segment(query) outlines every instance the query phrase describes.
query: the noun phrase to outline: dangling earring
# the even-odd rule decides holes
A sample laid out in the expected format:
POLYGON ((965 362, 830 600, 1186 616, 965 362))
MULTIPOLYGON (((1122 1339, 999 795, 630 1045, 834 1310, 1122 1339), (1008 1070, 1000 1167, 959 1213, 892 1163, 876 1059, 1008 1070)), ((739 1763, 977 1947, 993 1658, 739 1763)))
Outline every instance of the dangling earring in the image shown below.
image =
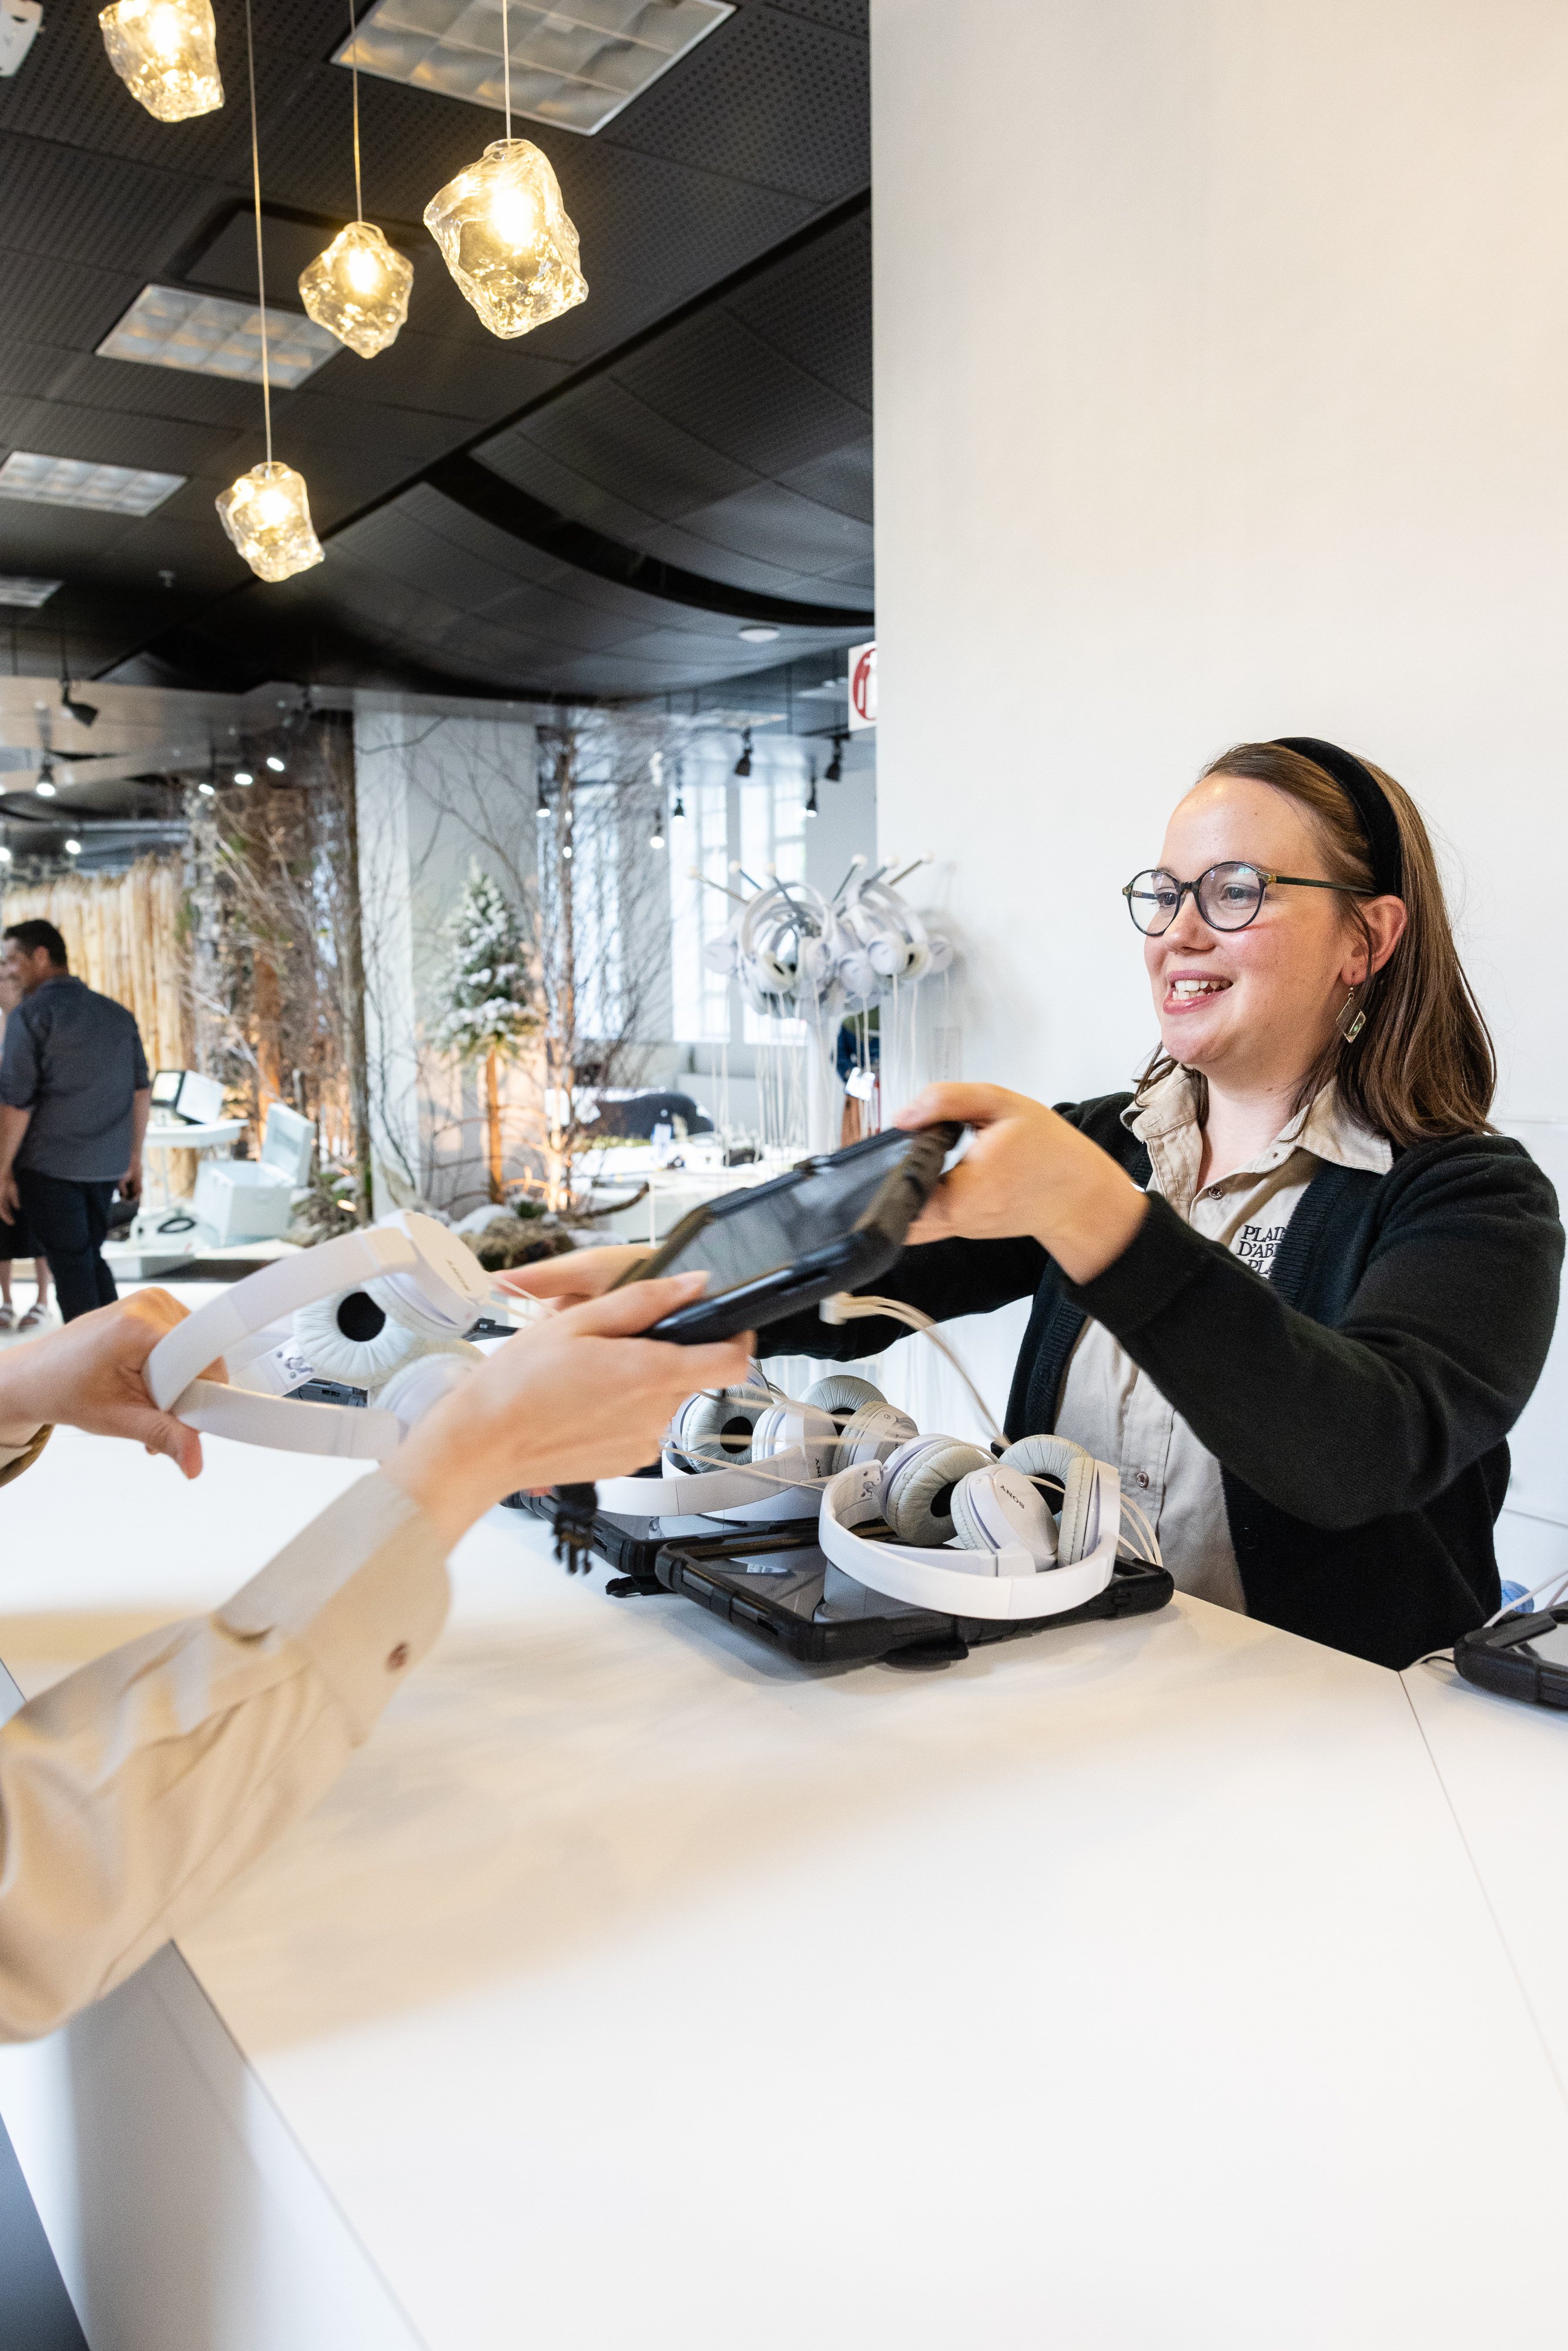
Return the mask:
POLYGON ((1356 989, 1353 987, 1337 1016, 1335 1024, 1346 1043, 1354 1043, 1365 1026, 1365 1013, 1355 1008, 1356 989))

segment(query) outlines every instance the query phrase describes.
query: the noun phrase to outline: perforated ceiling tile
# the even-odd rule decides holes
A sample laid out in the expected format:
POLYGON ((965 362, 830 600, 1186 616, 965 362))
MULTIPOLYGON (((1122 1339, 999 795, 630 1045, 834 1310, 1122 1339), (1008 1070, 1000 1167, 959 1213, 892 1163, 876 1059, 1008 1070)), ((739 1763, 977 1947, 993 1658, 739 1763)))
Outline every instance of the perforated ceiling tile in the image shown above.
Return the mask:
POLYGON ((78 355, 53 346, 0 338, 0 392, 24 395, 43 395, 53 390, 61 378, 68 376, 78 355))
POLYGON ((243 431, 259 423, 259 391, 252 385, 177 371, 150 370, 136 363, 101 359, 95 354, 76 355, 73 371, 57 387, 57 397, 78 405, 137 415, 153 415, 185 424, 243 431))
POLYGON ((750 556, 768 558, 809 576, 844 562, 866 559, 873 552, 873 533, 867 525, 798 496, 775 483, 760 484, 685 519, 687 532, 750 556))
MULTIPOLYGON (((509 103, 515 115, 588 136, 596 132, 732 15, 729 0, 559 0, 552 6, 511 0, 507 17, 510 56, 509 103)), ((359 21, 356 35, 335 51, 335 62, 371 75, 499 111, 507 103, 500 8, 491 0, 376 0, 359 21)))
POLYGON ((731 295, 724 307, 755 333, 795 360, 800 367, 871 413, 873 394, 872 311, 872 257, 869 217, 862 214, 731 295))
POLYGON ((841 597, 836 592, 825 595, 816 575, 789 569, 781 556, 775 560, 759 559, 676 524, 660 524, 646 531, 638 542, 648 553, 709 580, 756 595, 798 602, 854 603, 858 599, 841 597))
POLYGON ((869 527, 874 520, 873 441, 868 434, 863 440, 831 453, 781 476, 784 486, 869 527))
POLYGON ((102 266, 135 269, 149 246, 173 247, 191 233, 212 200, 201 183, 173 171, 154 171, 116 159, 10 136, 0 136, 0 220, 6 246, 102 266))
POLYGON ((350 376, 342 394, 465 420, 466 432, 484 420, 528 402, 560 381, 564 368, 492 337, 476 351, 405 328, 393 346, 365 365, 362 377, 350 376))
POLYGON ((834 204, 870 183, 869 50, 865 42, 755 4, 744 8, 674 74, 651 90, 605 135, 609 141, 653 153, 702 158, 710 170, 736 180, 797 193, 818 204, 834 204))
POLYGON ((483 444, 478 453, 485 463, 494 462, 501 450, 517 451, 517 462, 524 465, 529 445, 648 514, 670 520, 757 480, 757 469, 723 454, 699 434, 706 419, 700 407, 690 419, 700 430, 688 431, 686 414, 678 421, 650 407, 608 374, 551 402, 498 443, 483 444))
POLYGON ((616 380, 662 416, 683 419, 700 415, 703 438, 756 472, 774 475, 864 436, 868 422, 865 411, 842 398, 724 312, 705 311, 615 369, 616 380))
POLYGON ((119 272, 105 272, 31 255, 0 252, 0 316, 7 337, 68 349, 91 348, 111 326, 135 291, 135 282, 119 272))
POLYGON ((869 40, 869 0, 769 0, 769 5, 782 13, 798 16, 863 41, 869 40))

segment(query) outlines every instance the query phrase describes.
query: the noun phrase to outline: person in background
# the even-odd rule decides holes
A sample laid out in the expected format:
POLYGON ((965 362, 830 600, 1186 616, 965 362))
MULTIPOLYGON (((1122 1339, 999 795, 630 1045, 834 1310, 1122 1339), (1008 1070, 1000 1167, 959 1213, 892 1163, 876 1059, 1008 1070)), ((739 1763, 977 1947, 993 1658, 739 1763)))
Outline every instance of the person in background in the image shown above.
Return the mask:
MULTIPOLYGON (((36 1331, 48 1321, 49 1276, 47 1260, 37 1249, 24 1221, 12 1221, 0 1217, 0 1335, 19 1328, 25 1332, 36 1331), (34 1303, 17 1319, 12 1295, 12 1267, 16 1259, 32 1255, 37 1295, 34 1303)), ((0 1048, 3 1044, 5 1019, 21 1000, 21 987, 0 967, 0 1048)))
POLYGON ((0 972, 22 995, 7 1020, 0 1060, 0 1218, 14 1221, 23 1214, 53 1273, 62 1319, 68 1322, 117 1298, 115 1284, 100 1253, 115 1186, 129 1200, 141 1196, 142 1144, 152 1098, 145 1056, 133 1014, 69 974, 65 942, 53 924, 33 919, 5 927, 0 972))

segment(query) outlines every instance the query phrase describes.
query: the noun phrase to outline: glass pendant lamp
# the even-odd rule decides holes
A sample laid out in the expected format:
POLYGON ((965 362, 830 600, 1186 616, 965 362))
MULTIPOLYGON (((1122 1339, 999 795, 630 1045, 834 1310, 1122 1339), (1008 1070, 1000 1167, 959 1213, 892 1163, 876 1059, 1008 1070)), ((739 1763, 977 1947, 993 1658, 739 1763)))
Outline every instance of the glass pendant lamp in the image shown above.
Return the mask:
POLYGON ((110 64, 133 95, 156 119, 171 122, 196 117, 221 108, 225 101, 215 47, 215 24, 210 0, 121 0, 101 11, 99 19, 110 64))
POLYGON ((273 458, 258 148, 250 0, 246 0, 246 46, 251 119, 251 135, 266 446, 266 459, 237 478, 214 502, 225 532, 257 577, 269 583, 283 580, 322 561, 324 554, 312 526, 306 482, 297 471, 273 458))
POLYGON ((486 327, 501 339, 520 336, 585 299, 589 289, 579 267, 579 234, 565 210, 555 173, 544 154, 531 142, 511 137, 508 8, 501 0, 506 136, 435 194, 423 214, 461 291, 486 327))
POLYGON ((350 1, 350 15, 356 217, 299 276, 298 289, 308 315, 362 358, 369 358, 391 346, 405 321, 413 273, 412 262, 390 245, 380 228, 363 219, 354 11, 350 1))
POLYGON ((548 159, 530 141, 507 138, 488 146, 480 161, 463 171, 431 200, 423 214, 459 287, 487 328, 500 338, 516 338, 582 301, 589 290, 579 266, 579 235, 562 204, 559 184, 548 159))
POLYGON ((226 536, 258 578, 268 582, 281 581, 325 559, 311 521, 307 486, 302 475, 287 465, 268 458, 240 476, 214 503, 226 536))

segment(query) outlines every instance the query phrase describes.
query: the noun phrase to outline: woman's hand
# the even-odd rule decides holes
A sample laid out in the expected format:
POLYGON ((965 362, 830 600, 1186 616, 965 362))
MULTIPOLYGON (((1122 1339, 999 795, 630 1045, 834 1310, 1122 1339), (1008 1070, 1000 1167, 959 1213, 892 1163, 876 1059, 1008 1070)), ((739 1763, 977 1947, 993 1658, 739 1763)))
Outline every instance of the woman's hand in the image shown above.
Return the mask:
POLYGON ((1089 1281, 1116 1260, 1130 1244, 1146 1211, 1146 1198, 1109 1155, 1051 1109, 1027 1097, 989 1086, 947 1084, 929 1087, 896 1114, 896 1124, 910 1130, 946 1121, 967 1123, 977 1131, 965 1156, 942 1181, 906 1238, 912 1245, 955 1237, 990 1238, 1030 1236, 1039 1240, 1073 1282, 1089 1281))
MULTIPOLYGON (((202 1454, 199 1435, 155 1405, 142 1376, 142 1367, 155 1344, 187 1311, 167 1291, 154 1287, 80 1316, 59 1330, 8 1348, 0 1354, 0 1443, 23 1446, 43 1425, 70 1425, 92 1433, 139 1439, 150 1454, 171 1457, 188 1479, 201 1474, 202 1454)), ((201 1374, 208 1380, 227 1380, 220 1361, 201 1374)))
POLYGON ((631 1473, 657 1457, 662 1434, 677 1405, 697 1389, 744 1384, 749 1374, 750 1333, 720 1343, 684 1347, 635 1335, 702 1292, 706 1275, 695 1273, 640 1284, 571 1310, 507 1342, 447 1398, 418 1422, 383 1467, 383 1473, 422 1507, 449 1547, 487 1510, 509 1492, 631 1473))
POLYGON ((553 1314, 606 1294, 632 1267, 654 1254, 647 1245, 612 1245, 578 1249, 504 1272, 497 1277, 497 1287, 542 1301, 545 1313, 553 1314))

